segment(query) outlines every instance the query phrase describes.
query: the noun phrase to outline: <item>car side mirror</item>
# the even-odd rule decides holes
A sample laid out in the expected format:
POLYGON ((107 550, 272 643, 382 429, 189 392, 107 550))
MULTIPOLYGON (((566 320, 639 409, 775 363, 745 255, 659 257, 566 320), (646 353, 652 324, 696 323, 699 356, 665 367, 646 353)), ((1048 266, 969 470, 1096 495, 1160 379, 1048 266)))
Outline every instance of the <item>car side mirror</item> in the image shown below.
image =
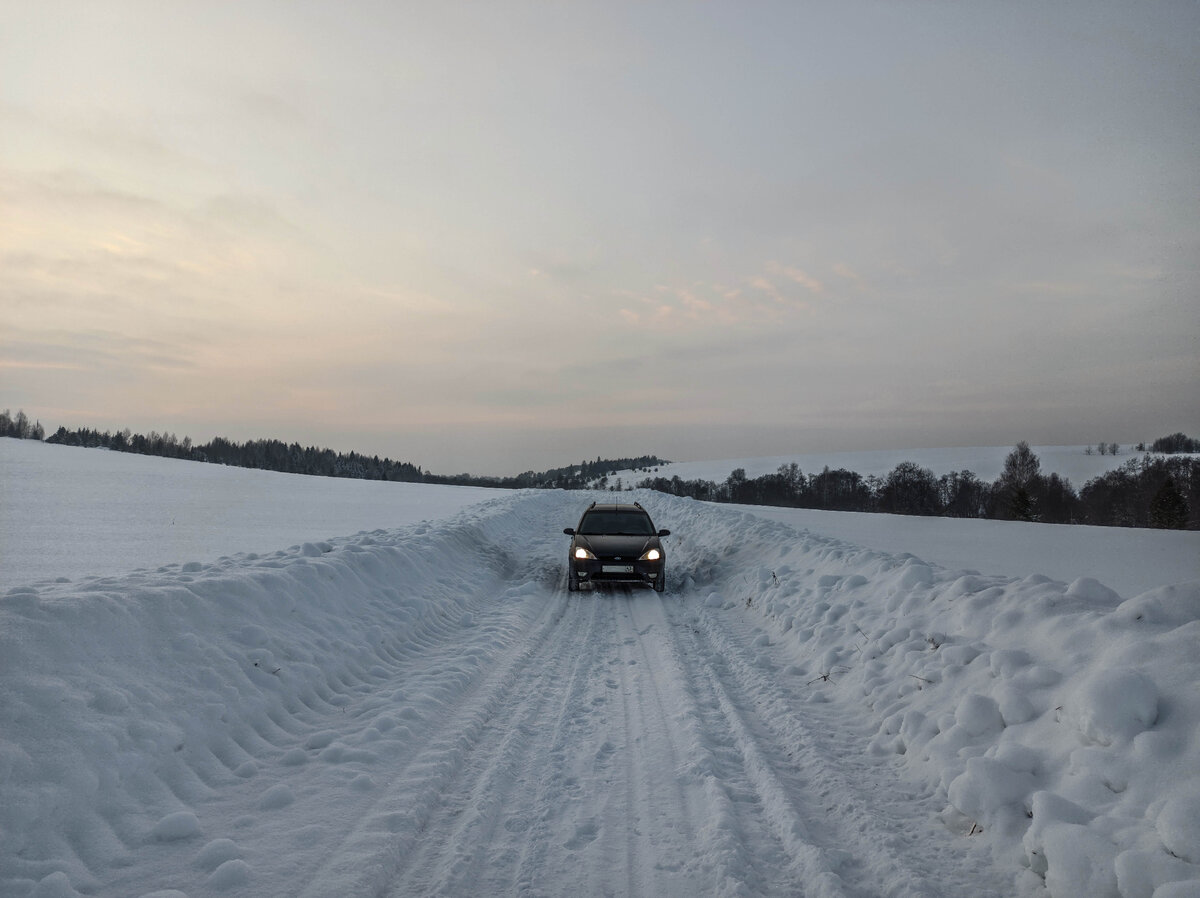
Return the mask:
POLYGON ((658 537, 665 537, 670 535, 671 531, 668 529, 662 529, 658 531, 658 537))
POLYGON ((562 531, 567 535, 574 536, 575 532, 574 528, 567 527, 562 531))

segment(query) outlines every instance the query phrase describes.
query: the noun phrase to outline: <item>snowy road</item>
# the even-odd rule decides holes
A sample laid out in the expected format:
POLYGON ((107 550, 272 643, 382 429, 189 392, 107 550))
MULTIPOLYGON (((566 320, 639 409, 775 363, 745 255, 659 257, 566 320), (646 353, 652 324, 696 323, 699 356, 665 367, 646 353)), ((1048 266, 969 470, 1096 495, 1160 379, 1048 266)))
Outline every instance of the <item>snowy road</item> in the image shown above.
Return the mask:
MULTIPOLYGON (((543 582, 520 586, 520 603, 498 603, 482 592, 468 608, 471 630, 433 630, 377 682, 343 683, 349 700, 332 715, 316 715, 275 747, 285 758, 298 748, 328 763, 283 777, 295 814, 357 821, 342 835, 335 826, 307 825, 296 837, 308 850, 279 856, 276 868, 256 862, 256 894, 301 895, 630 895, 948 896, 1006 894, 1003 879, 969 863, 959 838, 938 822, 938 805, 898 779, 894 767, 868 755, 869 733, 852 728, 821 704, 798 700, 787 657, 752 644, 761 638, 722 610, 697 611, 696 603, 639 590, 569 596, 564 587, 543 582), (398 717, 413 731, 402 753, 373 751, 398 717), (348 777, 364 776, 377 788, 339 789, 348 777), (404 702, 407 695, 422 696, 423 712, 404 702)), ((245 822, 262 808, 238 789, 215 815, 245 822)))
POLYGON ((647 592, 568 596, 561 591, 529 600, 540 608, 513 642, 487 663, 488 675, 393 775, 393 784, 367 813, 361 825, 321 863, 304 895, 327 895, 345 886, 348 864, 363 873, 353 893, 398 896, 425 894, 639 895, 754 894, 836 896, 988 894, 977 868, 968 869, 949 832, 932 825, 937 809, 901 786, 888 766, 866 756, 867 739, 806 705, 794 705, 772 682, 785 660, 769 661, 708 616, 703 620, 676 599, 647 592), (881 809, 879 791, 890 797, 881 809))
POLYGON ((1200 584, 1166 585, 1126 600, 1097 582, 957 572, 706 504, 643 493, 655 521, 668 528, 669 589, 567 594, 562 527, 575 521, 585 497, 556 491, 508 494, 429 521, 283 549, 138 570, 120 577, 46 578, 0 595, 0 894, 14 898, 471 895, 588 896, 1013 896, 1179 898, 1200 886, 1200 663, 1194 655, 1200 584))

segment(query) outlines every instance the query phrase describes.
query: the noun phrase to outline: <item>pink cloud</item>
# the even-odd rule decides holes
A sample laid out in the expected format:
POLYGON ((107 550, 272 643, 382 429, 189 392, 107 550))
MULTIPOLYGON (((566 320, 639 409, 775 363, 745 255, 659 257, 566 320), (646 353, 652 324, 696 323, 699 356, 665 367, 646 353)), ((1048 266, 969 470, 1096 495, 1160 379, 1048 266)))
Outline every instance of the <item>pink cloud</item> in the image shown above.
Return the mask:
POLYGON ((803 270, 793 266, 785 266, 773 262, 768 265, 768 269, 774 274, 779 274, 784 276, 815 294, 821 294, 824 290, 823 284, 803 270))

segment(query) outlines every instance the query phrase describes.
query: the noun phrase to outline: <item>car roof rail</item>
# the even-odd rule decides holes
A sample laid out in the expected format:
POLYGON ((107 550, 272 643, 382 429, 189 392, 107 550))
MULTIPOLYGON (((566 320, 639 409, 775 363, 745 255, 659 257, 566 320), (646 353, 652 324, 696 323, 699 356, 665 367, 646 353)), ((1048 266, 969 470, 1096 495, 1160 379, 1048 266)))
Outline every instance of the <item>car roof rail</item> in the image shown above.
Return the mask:
POLYGON ((644 510, 644 509, 640 503, 636 501, 632 504, 638 508, 644 510))
POLYGON ((594 499, 589 506, 589 509, 595 507, 597 503, 594 499))

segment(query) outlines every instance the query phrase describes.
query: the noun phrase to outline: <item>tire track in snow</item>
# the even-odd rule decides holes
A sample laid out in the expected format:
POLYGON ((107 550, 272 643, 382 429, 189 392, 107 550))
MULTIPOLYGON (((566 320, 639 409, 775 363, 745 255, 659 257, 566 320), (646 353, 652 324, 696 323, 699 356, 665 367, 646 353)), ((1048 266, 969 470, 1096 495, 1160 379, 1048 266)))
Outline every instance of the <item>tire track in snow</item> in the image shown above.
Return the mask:
MULTIPOLYGON (((454 710, 437 725, 404 761, 390 772, 391 782, 336 848, 329 853, 307 881, 303 898, 322 898, 331 894, 382 895, 405 864, 420 834, 429 823, 446 782, 453 777, 466 752, 489 720, 504 704, 504 699, 539 652, 556 643, 556 632, 567 616, 561 603, 547 602, 522 637, 503 649, 487 671, 481 671, 453 703, 454 710)), ((437 667, 428 670, 431 681, 440 675, 437 667)), ((525 601, 539 601, 545 594, 538 592, 525 601)))
POLYGON ((549 656, 530 659, 504 693, 513 702, 501 702, 469 748, 457 776, 445 784, 417 846, 388 885, 387 894, 394 896, 501 894, 512 890, 520 851, 514 843, 528 824, 529 814, 513 813, 513 807, 543 774, 547 763, 544 740, 539 740, 548 706, 555 705, 554 717, 560 721, 571 711, 558 692, 566 682, 566 695, 571 695, 585 660, 572 649, 593 643, 598 615, 594 607, 590 616, 571 606, 576 603, 562 589, 549 600, 561 604, 566 623, 542 643, 549 656))
POLYGON ((719 623, 711 614, 700 614, 692 631, 700 648, 716 661, 709 666, 729 713, 739 720, 763 781, 775 794, 796 796, 790 815, 781 807, 781 821, 793 816, 797 825, 824 832, 817 841, 835 847, 842 892, 869 898, 884 894, 901 898, 948 898, 959 895, 996 896, 1005 894, 1006 884, 985 882, 987 874, 976 867, 968 869, 963 850, 935 820, 935 807, 896 777, 882 760, 867 755, 867 737, 848 728, 844 712, 831 713, 820 703, 801 703, 794 691, 780 687, 780 665, 760 659, 761 648, 746 649, 758 636, 746 633, 746 624, 723 612, 719 623), (954 877, 951 883, 930 882, 929 873, 954 877), (946 858, 963 857, 958 872, 946 858), (785 765, 770 758, 789 758, 785 765))
POLYGON ((689 774, 700 781, 708 810, 699 833, 699 852, 711 881, 709 890, 716 895, 802 895, 812 898, 843 896, 828 853, 804 838, 802 822, 790 808, 787 788, 771 777, 762 752, 749 735, 737 709, 732 706, 710 655, 698 645, 689 617, 675 610, 679 599, 658 597, 653 610, 661 625, 656 641, 661 664, 674 669, 675 679, 687 701, 681 716, 686 720, 694 743, 689 774))
POLYGON ((580 859, 592 851, 601 826, 589 811, 595 806, 595 775, 605 756, 607 743, 595 744, 597 725, 591 718, 608 702, 607 692, 614 684, 603 678, 603 657, 611 653, 612 638, 608 607, 592 593, 576 594, 571 604, 576 613, 588 612, 592 624, 582 644, 564 647, 574 659, 569 677, 565 680, 553 720, 545 729, 550 735, 543 754, 534 758, 531 768, 530 791, 535 797, 527 812, 533 822, 523 836, 514 883, 516 890, 523 894, 552 896, 564 893, 563 882, 585 863, 580 859), (583 747, 591 748, 590 752, 579 751, 583 747))
MULTIPOLYGON (((703 892, 703 880, 696 875, 695 832, 692 821, 704 811, 699 794, 691 795, 679 778, 681 738, 661 693, 670 682, 647 650, 648 640, 644 636, 658 624, 640 626, 635 614, 645 601, 643 594, 621 590, 604 603, 609 608, 606 685, 612 693, 612 673, 616 673, 615 688, 620 697, 619 713, 614 706, 604 721, 608 737, 600 747, 611 779, 599 817, 601 822, 596 848, 588 856, 589 864, 578 867, 568 889, 575 893, 595 892, 598 883, 607 883, 604 893, 631 895, 691 895, 703 892)), ((599 780, 595 787, 598 792, 607 784, 599 780)))

